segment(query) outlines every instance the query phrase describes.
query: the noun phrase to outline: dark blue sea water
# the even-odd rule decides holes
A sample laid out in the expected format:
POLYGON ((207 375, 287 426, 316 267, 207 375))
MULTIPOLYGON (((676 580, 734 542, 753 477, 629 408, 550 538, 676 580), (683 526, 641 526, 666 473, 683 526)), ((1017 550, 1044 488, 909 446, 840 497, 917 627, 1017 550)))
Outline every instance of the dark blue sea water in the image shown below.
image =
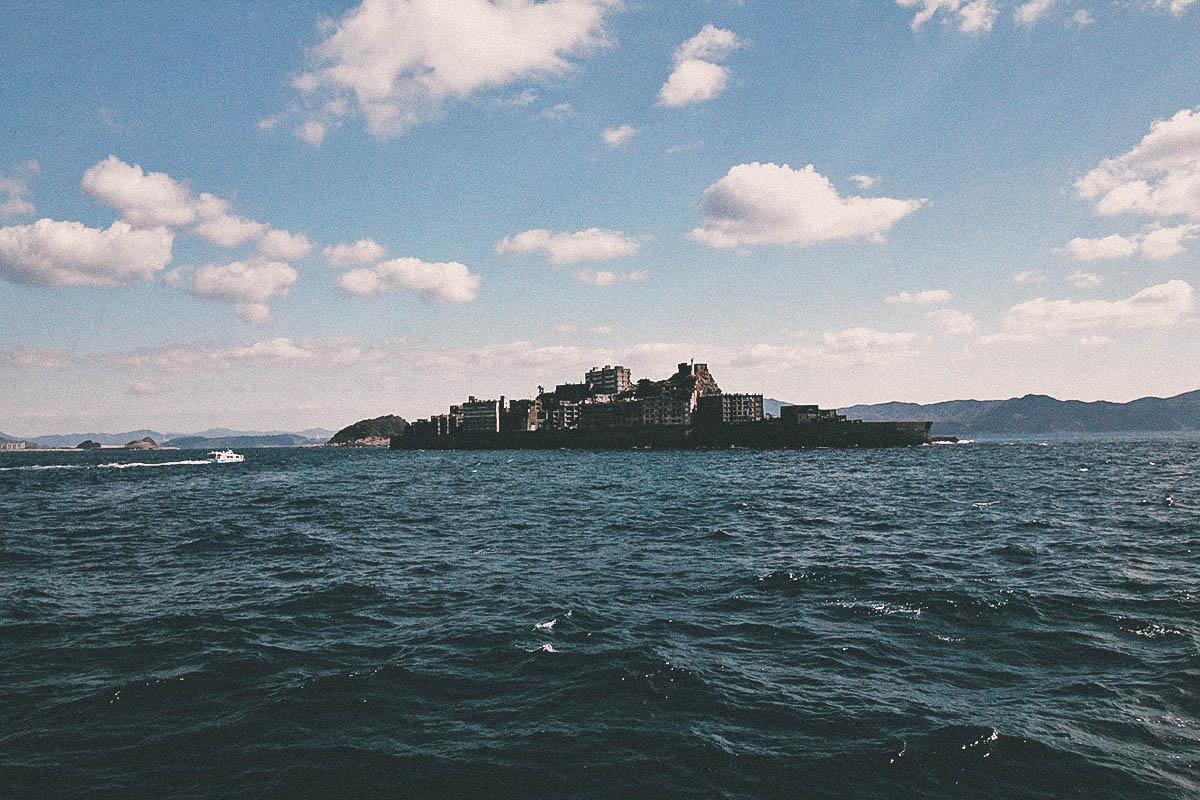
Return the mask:
POLYGON ((403 797, 1198 798, 1200 790, 1200 437, 1162 436, 1064 441, 990 442, 893 450, 778 452, 403 452, 308 449, 248 451, 243 465, 162 464, 195 459, 198 452, 7 454, 0 456, 0 797, 403 797))

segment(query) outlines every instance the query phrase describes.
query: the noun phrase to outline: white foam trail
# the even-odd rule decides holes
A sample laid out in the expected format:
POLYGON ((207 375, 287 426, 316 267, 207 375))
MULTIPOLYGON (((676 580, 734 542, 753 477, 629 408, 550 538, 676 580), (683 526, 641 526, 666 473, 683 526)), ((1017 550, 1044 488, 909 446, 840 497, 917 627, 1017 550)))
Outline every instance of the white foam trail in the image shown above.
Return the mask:
POLYGON ((156 467, 186 465, 207 465, 213 462, 202 460, 182 460, 180 461, 158 462, 149 463, 143 462, 134 462, 124 463, 116 462, 98 465, 99 468, 108 468, 123 469, 135 467, 156 467))
POLYGON ((13 471, 36 470, 71 469, 75 469, 84 468, 84 465, 25 465, 27 466, 7 467, 0 467, 0 471, 13 471))
POLYGON ((535 624, 534 629, 550 630, 555 626, 557 619, 553 619, 548 621, 535 624))

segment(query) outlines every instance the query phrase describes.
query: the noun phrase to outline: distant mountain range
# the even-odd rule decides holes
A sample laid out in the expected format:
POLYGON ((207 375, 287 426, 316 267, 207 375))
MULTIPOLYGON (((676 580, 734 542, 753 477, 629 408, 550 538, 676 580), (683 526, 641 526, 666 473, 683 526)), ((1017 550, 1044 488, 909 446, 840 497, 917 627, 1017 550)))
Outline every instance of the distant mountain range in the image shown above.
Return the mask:
POLYGON ((116 433, 83 433, 22 437, 0 433, 0 440, 24 441, 45 447, 73 447, 85 440, 91 440, 102 445, 121 445, 150 436, 157 444, 186 448, 266 447, 293 446, 304 444, 321 444, 328 440, 335 432, 321 428, 312 428, 297 432, 281 431, 240 431, 223 428, 213 428, 193 434, 166 433, 145 429, 116 433))
POLYGON ((1200 430, 1200 389, 1167 398, 1147 397, 1125 403, 1065 401, 1044 395, 1031 395, 1003 400, 956 400, 925 405, 897 402, 872 405, 859 405, 838 410, 850 418, 871 421, 932 420, 934 435, 1084 433, 1093 432, 1150 431, 1181 431, 1200 430))

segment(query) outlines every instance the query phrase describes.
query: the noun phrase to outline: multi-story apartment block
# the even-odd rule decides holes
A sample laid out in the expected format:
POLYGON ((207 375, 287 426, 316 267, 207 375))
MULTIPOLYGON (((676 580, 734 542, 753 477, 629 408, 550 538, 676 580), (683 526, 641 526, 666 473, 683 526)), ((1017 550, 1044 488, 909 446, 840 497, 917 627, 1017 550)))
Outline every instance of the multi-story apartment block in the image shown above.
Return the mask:
POLYGON ((585 374, 585 381, 593 386, 593 391, 599 394, 615 395, 628 390, 632 387, 631 372, 628 368, 620 366, 612 366, 606 365, 602 368, 594 367, 585 374))

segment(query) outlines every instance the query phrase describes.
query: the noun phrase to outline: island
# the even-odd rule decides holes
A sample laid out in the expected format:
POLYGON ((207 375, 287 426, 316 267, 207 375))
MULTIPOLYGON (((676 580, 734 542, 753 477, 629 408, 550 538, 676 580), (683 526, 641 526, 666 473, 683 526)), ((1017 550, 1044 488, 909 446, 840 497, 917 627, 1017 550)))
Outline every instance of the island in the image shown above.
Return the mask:
POLYGON ((705 363, 685 362, 668 379, 631 381, 631 370, 621 366, 596 367, 586 372, 582 383, 559 384, 550 392, 539 386, 535 398, 486 400, 472 397, 450 408, 448 413, 417 420, 389 438, 391 450, 470 449, 666 449, 856 447, 888 447, 931 444, 931 421, 862 422, 814 405, 783 406, 777 419, 763 416, 763 394, 723 393, 705 363))

